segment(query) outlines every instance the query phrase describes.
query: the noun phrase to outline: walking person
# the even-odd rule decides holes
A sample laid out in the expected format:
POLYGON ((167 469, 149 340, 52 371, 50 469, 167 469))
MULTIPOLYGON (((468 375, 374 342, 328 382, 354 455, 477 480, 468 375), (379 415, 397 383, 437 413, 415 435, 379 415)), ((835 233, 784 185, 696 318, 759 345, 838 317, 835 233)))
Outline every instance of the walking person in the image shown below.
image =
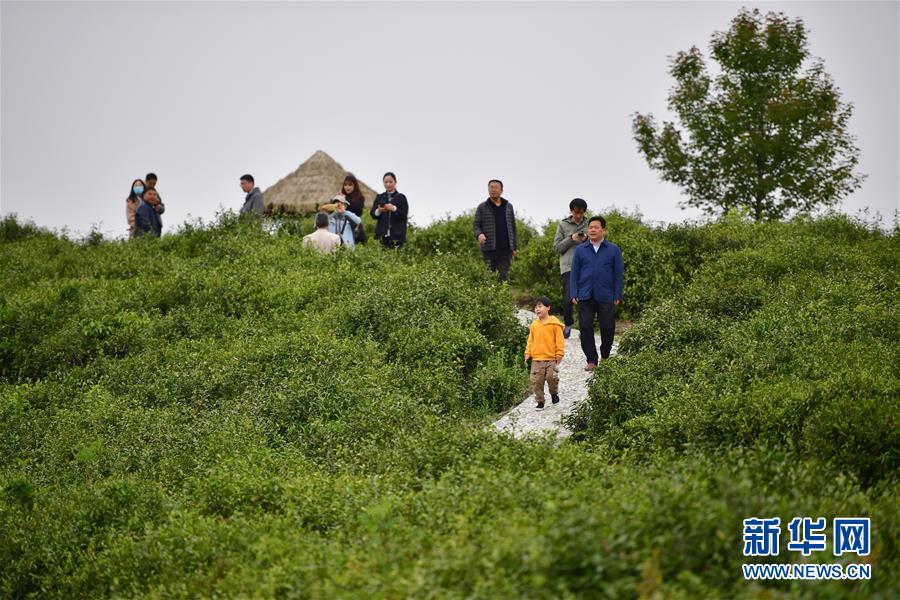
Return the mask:
POLYGON ((135 214, 142 201, 143 196, 145 189, 145 181, 136 178, 133 182, 126 200, 126 218, 129 230, 129 238, 133 238, 136 236, 135 221, 135 214))
POLYGON ((244 203, 239 212, 240 215, 251 214, 262 218, 264 211, 264 199, 263 194, 258 187, 255 186, 255 181, 252 175, 246 174, 240 178, 240 186, 242 190, 246 195, 244 203))
POLYGON ((578 308, 581 346, 586 358, 585 371, 593 371, 598 363, 598 357, 594 334, 594 319, 598 317, 601 337, 600 359, 608 359, 612 347, 615 330, 615 307, 621 304, 623 292, 623 260, 619 247, 605 239, 606 231, 606 220, 600 216, 594 216, 589 219, 588 230, 588 240, 576 247, 572 262, 571 277, 572 301, 578 308))
POLYGON ((564 356, 564 340, 562 332, 563 325, 557 318, 550 315, 551 304, 548 298, 543 296, 536 299, 534 312, 537 318, 531 323, 525 351, 525 361, 532 360, 530 378, 537 404, 536 409, 544 409, 544 393, 545 381, 548 386, 552 403, 557 404, 560 400, 558 394, 559 377, 558 368, 564 356))
POLYGON ((570 216, 561 220, 557 228, 553 244, 553 249, 559 256, 559 265, 563 290, 563 309, 564 325, 563 334, 567 340, 570 336, 573 323, 574 324, 570 274, 573 257, 576 247, 587 239, 587 222, 585 218, 587 207, 586 201, 580 198, 575 198, 569 204, 570 216))
POLYGON ((500 180, 494 179, 489 181, 488 186, 489 198, 480 204, 476 209, 473 227, 474 235, 478 242, 485 262, 492 271, 498 272, 500 282, 507 280, 512 258, 517 256, 517 229, 513 206, 510 202, 501 196, 503 189, 503 184, 500 180))
POLYGON ((375 237, 387 248, 400 248, 406 242, 406 235, 408 212, 408 202, 405 195, 396 190, 397 179, 394 173, 388 171, 383 177, 385 192, 376 196, 370 211, 372 218, 377 220, 375 231, 375 237))
POLYGON ((355 228, 361 224, 361 218, 349 210, 350 203, 345 196, 339 195, 332 199, 335 204, 335 211, 328 216, 328 230, 333 233, 339 236, 342 244, 352 250, 355 246, 354 233, 355 228))
POLYGON ((137 209, 135 215, 135 236, 151 235, 158 238, 161 237, 162 222, 158 208, 160 203, 155 189, 149 188, 144 191, 143 196, 143 201, 137 209))

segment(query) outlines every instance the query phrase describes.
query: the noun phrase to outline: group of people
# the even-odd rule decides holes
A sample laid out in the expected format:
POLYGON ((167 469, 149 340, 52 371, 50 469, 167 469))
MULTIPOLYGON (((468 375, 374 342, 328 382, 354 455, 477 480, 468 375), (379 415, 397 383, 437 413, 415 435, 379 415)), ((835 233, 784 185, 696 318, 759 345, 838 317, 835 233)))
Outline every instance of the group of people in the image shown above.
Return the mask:
POLYGON ((161 215, 166 211, 156 187, 158 180, 157 175, 151 172, 146 175, 144 179, 134 179, 126 199, 126 218, 129 230, 129 237, 133 238, 147 234, 160 237, 162 229, 161 215))
POLYGON ((553 246, 558 255, 563 293, 563 306, 564 324, 550 314, 551 302, 547 297, 538 297, 534 310, 536 318, 531 325, 525 351, 525 361, 531 360, 531 381, 537 403, 535 408, 543 410, 545 402, 544 388, 546 382, 553 404, 558 403, 559 365, 564 357, 565 339, 570 337, 573 320, 573 306, 578 308, 580 344, 586 359, 585 371, 593 371, 600 360, 606 360, 610 356, 615 332, 615 309, 623 300, 624 264, 619 246, 606 240, 606 220, 600 215, 586 219, 587 204, 583 199, 577 198, 570 202, 570 215, 558 223, 553 246), (599 321, 601 344, 598 355, 594 331, 595 319, 599 321))
MULTIPOLYGON (((367 237, 362 221, 365 201, 356 178, 352 173, 348 173, 343 181, 341 192, 321 207, 315 218, 316 230, 303 238, 303 244, 329 254, 342 246, 352 249, 358 244, 366 243, 367 237)), ((374 238, 386 248, 399 248, 405 245, 409 206, 406 196, 397 190, 397 176, 392 172, 386 172, 382 179, 385 191, 375 197, 370 210, 370 215, 376 222, 374 238)))
MULTIPOLYGON (((534 321, 531 325, 524 360, 532 360, 531 379, 539 409, 544 407, 544 385, 548 384, 553 404, 558 402, 558 367, 564 355, 564 339, 570 338, 576 306, 579 318, 581 347, 586 359, 585 371, 594 371, 599 361, 609 358, 615 332, 615 309, 623 301, 623 258, 618 246, 606 240, 606 220, 600 216, 586 218, 587 202, 576 197, 569 204, 570 215, 558 222, 553 244, 554 252, 558 255, 563 297, 563 322, 550 315, 551 301, 543 296, 536 300, 534 321), (601 344, 598 354, 594 332, 594 321, 599 320, 601 344)), ((477 206, 473 223, 473 233, 488 268, 497 273, 501 282, 507 280, 512 259, 518 255, 517 225, 513 206, 503 195, 503 182, 497 179, 488 181, 488 198, 477 206)), ((340 192, 320 207, 315 217, 316 231, 303 238, 303 245, 329 254, 342 246, 352 249, 368 239, 362 223, 365 200, 356 177, 349 172, 345 177, 340 192)), ((377 195, 370 208, 370 215, 376 222, 374 237, 383 247, 397 249, 405 244, 409 209, 407 197, 397 190, 397 176, 392 172, 386 172, 382 179, 385 191, 377 195)), ((148 234, 160 237, 162 228, 161 216, 165 209, 156 187, 158 177, 149 172, 145 178, 134 181, 126 202, 126 213, 131 237, 148 234)), ((246 195, 240 214, 261 217, 264 213, 264 197, 251 174, 240 177, 240 187, 246 195)))

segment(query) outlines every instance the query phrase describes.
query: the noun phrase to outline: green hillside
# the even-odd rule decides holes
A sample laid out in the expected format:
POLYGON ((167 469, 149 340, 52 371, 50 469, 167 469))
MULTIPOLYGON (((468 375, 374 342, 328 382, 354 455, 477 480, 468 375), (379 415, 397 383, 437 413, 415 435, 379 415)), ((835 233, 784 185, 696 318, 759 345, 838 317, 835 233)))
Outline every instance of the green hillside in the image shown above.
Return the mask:
POLYGON ((541 233, 526 228, 509 287, 482 268, 465 216, 415 230, 402 253, 369 246, 324 257, 301 248, 298 225, 270 235, 227 214, 208 226, 188 226, 159 240, 69 240, 6 217, 0 227, 0 597, 142 597, 459 598, 675 597, 819 598, 892 597, 900 587, 900 306, 900 240, 842 215, 759 225, 731 217, 715 223, 650 227, 634 216, 610 214, 609 239, 621 245, 627 271, 623 316, 635 320, 616 357, 598 367, 588 398, 571 418, 572 440, 516 440, 493 433, 486 424, 525 395, 528 376, 521 357, 527 331, 515 321, 515 298, 542 293, 560 297, 549 223, 541 233), (779 516, 785 524, 795 516, 872 518, 872 552, 866 557, 787 553, 765 562, 870 563, 870 581, 746 582, 741 573, 742 543, 742 519, 779 516))

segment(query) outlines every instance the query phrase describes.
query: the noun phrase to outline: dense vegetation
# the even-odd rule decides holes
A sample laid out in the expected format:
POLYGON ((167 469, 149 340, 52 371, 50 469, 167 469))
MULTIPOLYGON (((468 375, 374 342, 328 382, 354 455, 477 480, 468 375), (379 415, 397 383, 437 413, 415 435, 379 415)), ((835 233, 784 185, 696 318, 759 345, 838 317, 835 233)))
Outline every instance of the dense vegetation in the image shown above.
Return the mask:
MULTIPOLYGON (((840 217, 755 226, 734 218, 706 225, 649 228, 633 216, 613 214, 609 237, 622 245, 628 276, 625 299, 638 322, 623 340, 621 356, 600 366, 583 409, 572 419, 578 438, 557 446, 549 439, 516 441, 483 427, 489 418, 521 398, 528 378, 520 357, 526 331, 515 322, 513 294, 482 269, 464 216, 417 230, 400 254, 365 246, 351 255, 319 256, 301 249, 293 227, 271 236, 228 216, 157 240, 72 242, 7 218, 0 223, 0 563, 0 597, 130 596, 453 597, 681 596, 888 597, 900 582, 898 479, 898 239, 840 217), (873 524, 872 581, 748 583, 741 577, 741 520, 750 516, 871 516, 873 524)), ((558 275, 547 237, 529 231, 513 273, 514 288, 558 295, 558 275)), ((830 551, 811 560, 833 563, 830 551)))

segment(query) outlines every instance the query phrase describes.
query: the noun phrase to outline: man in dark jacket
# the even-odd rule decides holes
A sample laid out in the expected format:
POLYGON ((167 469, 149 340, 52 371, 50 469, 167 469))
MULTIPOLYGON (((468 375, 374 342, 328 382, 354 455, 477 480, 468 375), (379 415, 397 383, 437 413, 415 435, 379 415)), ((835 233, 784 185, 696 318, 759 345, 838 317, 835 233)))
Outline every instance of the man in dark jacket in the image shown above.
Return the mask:
POLYGON ((161 205, 155 189, 151 188, 144 191, 143 198, 135 214, 135 235, 138 237, 149 234, 160 238, 162 225, 160 216, 157 207, 161 205))
POLYGON ((240 178, 240 184, 241 188, 246 194, 245 201, 239 212, 240 215, 248 214, 252 214, 261 218, 264 211, 264 200, 263 195, 259 188, 255 186, 255 181, 252 175, 246 174, 240 178))
POLYGON ((601 340, 600 357, 605 360, 610 356, 615 330, 615 307, 621 304, 623 292, 623 260, 619 247, 605 240, 606 228, 606 220, 599 216, 594 216, 589 220, 588 231, 588 240, 577 247, 572 260, 571 279, 572 301, 578 308, 581 346, 587 360, 586 371, 593 371, 599 361, 594 336, 594 318, 599 317, 601 340))
POLYGON ((510 202, 501 196, 503 185, 501 181, 494 179, 488 183, 489 198, 480 204, 476 209, 473 227, 474 235, 478 242, 484 259, 487 265, 491 270, 499 272, 499 281, 506 281, 512 258, 517 255, 517 231, 514 210, 510 202))
POLYGON ((375 236, 386 248, 400 248, 405 243, 406 235, 408 211, 408 202, 406 196, 396 190, 396 176, 391 172, 387 172, 383 177, 383 182, 386 192, 377 195, 370 210, 370 214, 376 221, 375 236))

